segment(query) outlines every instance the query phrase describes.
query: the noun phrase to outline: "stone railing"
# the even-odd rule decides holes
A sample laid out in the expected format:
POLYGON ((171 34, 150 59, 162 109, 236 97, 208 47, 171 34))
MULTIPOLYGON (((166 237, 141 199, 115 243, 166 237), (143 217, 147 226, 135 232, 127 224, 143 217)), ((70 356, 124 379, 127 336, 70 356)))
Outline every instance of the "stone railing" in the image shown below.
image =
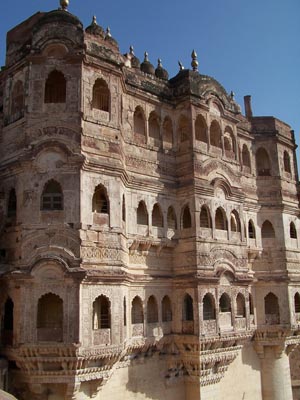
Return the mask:
POLYGON ((63 332, 62 328, 38 328, 37 331, 37 339, 38 341, 53 342, 59 342, 63 341, 63 332))
POLYGON ((132 336, 144 336, 144 324, 142 323, 138 323, 136 324, 132 324, 132 336))
POLYGON ((182 321, 182 333, 187 334, 194 334, 194 321, 182 321))
POLYGON ((250 326, 254 326, 255 324, 255 318, 253 314, 250 314, 249 318, 250 322, 250 326))
POLYGON ((164 228, 160 227, 156 227, 152 226, 151 231, 152 236, 156 238, 160 238, 164 237, 164 228))
POLYGON ((111 338, 110 329, 98 329, 93 331, 93 345, 107 345, 111 344, 111 338))
POLYGON ((163 322, 162 325, 163 334, 170 334, 172 331, 172 322, 170 321, 168 322, 163 322))
POLYGON ((280 324, 280 319, 278 314, 266 314, 265 317, 265 324, 268 325, 273 325, 280 324))
POLYGON ((219 322, 220 328, 227 328, 227 329, 232 327, 232 323, 231 312, 220 312, 219 315, 219 322))
POLYGON ((246 318, 242 317, 236 317, 235 320, 235 328, 238 330, 245 330, 246 328, 246 318))
POLYGON ((104 213, 100 213, 94 212, 93 215, 93 224, 96 225, 109 226, 109 214, 104 213))
POLYGON ((148 225, 142 225, 138 224, 137 227, 137 234, 141 236, 148 236, 149 232, 149 228, 148 225))
POLYGON ((217 327, 216 320, 204 320, 203 323, 203 333, 206 334, 215 334, 217 329, 217 327))
POLYGON ((241 232, 231 232, 231 239, 234 241, 240 241, 241 239, 241 232))
POLYGON ((216 239, 227 240, 228 238, 228 234, 227 230, 215 229, 215 237, 216 239))
POLYGON ((162 327, 158 324, 160 323, 148 323, 146 328, 147 336, 162 336, 162 327))

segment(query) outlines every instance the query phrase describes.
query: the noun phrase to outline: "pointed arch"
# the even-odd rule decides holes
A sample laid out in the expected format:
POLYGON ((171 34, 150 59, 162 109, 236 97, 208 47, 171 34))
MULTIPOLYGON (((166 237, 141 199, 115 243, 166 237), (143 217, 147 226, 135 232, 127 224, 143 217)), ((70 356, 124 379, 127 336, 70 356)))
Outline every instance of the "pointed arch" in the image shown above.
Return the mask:
POLYGON ((177 225, 176 214, 174 209, 173 206, 169 206, 167 216, 167 223, 168 229, 172 229, 175 230, 177 229, 177 225))
POLYGON ((137 296, 132 300, 131 315, 131 320, 132 324, 140 324, 144 322, 144 318, 143 307, 142 301, 139 296, 137 296))
POLYGON ((294 298, 294 309, 295 313, 300 313, 300 295, 297 291, 297 293, 295 293, 294 298))
POLYGON ((221 128, 219 124, 216 120, 213 120, 210 126, 210 145, 218 148, 222 148, 221 133, 221 128))
POLYGON ((236 155, 236 141, 231 127, 227 126, 225 129, 224 134, 224 148, 226 157, 230 158, 235 159, 236 155))
POLYGON ((149 137, 153 139, 158 140, 160 139, 160 125, 159 118, 155 111, 150 112, 149 120, 148 125, 149 123, 149 137))
POLYGON ((24 89, 23 82, 19 80, 14 84, 12 91, 11 102, 11 115, 13 118, 14 121, 18 118, 22 117, 24 113, 24 89))
POLYGON ((258 149, 256 153, 256 159, 257 175, 260 176, 271 176, 271 166, 270 159, 268 153, 265 148, 262 147, 258 149))
POLYGON ((237 297, 236 298, 236 316, 239 317, 246 317, 246 313, 245 298, 242 293, 238 293, 237 297))
POLYGON ((288 173, 291 173, 291 166, 290 157, 287 151, 285 149, 283 159, 284 167, 284 171, 288 173))
POLYGON ((227 230, 227 221, 226 214, 223 208, 222 207, 218 207, 215 213, 215 228, 221 230, 227 230))
POLYGON ((207 124, 204 117, 203 116, 199 114, 196 118, 195 123, 195 139, 199 141, 207 144, 208 143, 207 130, 207 124))
POLYGON ((182 227, 183 229, 187 229, 192 227, 192 221, 191 216, 190 209, 188 205, 185 205, 182 212, 182 227))
POLYGON ((137 224, 140 225, 148 225, 148 214, 146 206, 144 201, 140 201, 137 210, 137 224))
POLYGON ((243 167, 249 168, 249 169, 251 168, 251 164, 250 153, 248 148, 246 144, 243 144, 242 151, 242 163, 243 167))
POLYGON ((107 83, 104 79, 100 78, 98 78, 95 82, 93 86, 92 101, 92 107, 95 109, 101 110, 107 112, 109 112, 110 104, 110 91, 107 83))
POLYGON ((261 234, 262 238, 275 238, 275 231, 272 224, 269 220, 265 220, 262 225, 261 234))
POLYGON ((51 178, 44 186, 42 194, 41 203, 41 210, 45 211, 62 210, 63 210, 63 195, 62 190, 60 185, 56 180, 52 179, 51 178))
POLYGON ((163 226, 163 216, 160 205, 157 203, 156 203, 153 208, 152 213, 152 226, 160 228, 164 227, 163 226))
POLYGON ((241 232, 241 224, 238 212, 235 210, 234 209, 231 213, 230 221, 231 225, 231 232, 241 232))
POLYGON ((269 292, 264 299, 265 313, 265 320, 266 324, 271 325, 280 323, 280 317, 279 304, 277 296, 271 292, 269 292))
POLYGON ((171 117, 166 116, 163 123, 162 133, 163 141, 163 147, 167 149, 169 149, 173 147, 173 124, 171 119, 169 118, 171 117))
POLYGON ((190 139, 190 124, 188 119, 185 115, 181 115, 179 118, 178 123, 178 138, 180 143, 188 142, 190 139))
POLYGON ((211 228, 212 226, 212 224, 210 212, 207 206, 205 205, 204 204, 201 208, 200 215, 200 227, 205 228, 211 228))
POLYGON ((250 315, 254 315, 254 308, 253 297, 251 293, 249 293, 249 309, 250 315))
POLYGON ((254 224, 252 220, 250 219, 248 222, 248 235, 249 239, 255 239, 256 237, 256 233, 254 224))
POLYGON ((212 294, 207 292, 203 298, 203 320, 214 320, 216 319, 215 304, 215 300, 212 294))
POLYGON ((101 184, 100 184, 95 188, 92 200, 92 211, 95 213, 108 214, 109 216, 109 199, 108 197, 106 188, 101 184))
POLYGON ((93 305, 93 330, 106 329, 110 329, 111 327, 111 310, 110 312, 111 307, 109 299, 105 296, 104 295, 100 295, 94 300, 93 305))
POLYGON ((53 71, 49 73, 48 77, 45 84, 45 91, 44 102, 47 103, 65 103, 66 101, 66 81, 65 77, 63 73, 57 70, 53 70, 53 71))
POLYGON ((17 209, 17 200, 16 193, 14 188, 12 188, 9 193, 8 199, 7 210, 7 215, 9 218, 13 218, 16 217, 17 209))
POLYGON ((293 221, 290 224, 290 238, 295 239, 297 239, 297 233, 295 225, 293 221))
POLYGON ((148 300, 147 305, 147 322, 150 323, 157 323, 158 321, 158 307, 156 299, 153 295, 151 295, 148 300))
POLYGON ((223 293, 220 298, 219 303, 219 308, 220 312, 231 312, 231 300, 228 294, 227 293, 223 293))
POLYGON ((171 302, 169 296, 165 295, 163 299, 162 300, 162 322, 168 322, 172 321, 172 309, 171 302))
POLYGON ((137 106, 134 113, 134 134, 137 135, 144 141, 146 140, 146 133, 145 118, 143 109, 139 106, 137 106))
POLYGON ((38 301, 37 314, 37 319, 38 341, 63 341, 63 301, 58 295, 51 293, 47 293, 40 297, 38 301))
POLYGON ((188 294, 185 294, 183 301, 183 321, 192 321, 194 320, 193 301, 192 297, 188 294))

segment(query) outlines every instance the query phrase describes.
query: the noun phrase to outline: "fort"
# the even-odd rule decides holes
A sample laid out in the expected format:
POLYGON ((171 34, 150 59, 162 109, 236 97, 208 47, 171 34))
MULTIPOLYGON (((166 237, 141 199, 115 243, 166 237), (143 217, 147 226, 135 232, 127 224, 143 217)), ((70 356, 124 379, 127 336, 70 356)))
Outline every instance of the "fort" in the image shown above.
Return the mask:
POLYGON ((68 9, 68 0, 61 0, 59 9, 48 12, 38 12, 8 32, 6 62, 0 73, 0 286, 1 340, 0 387, 22 400, 242 400, 298 400, 300 396, 300 245, 299 190, 294 133, 287 124, 273 117, 253 116, 250 96, 245 96, 245 116, 231 93, 227 93, 217 80, 199 71, 196 51, 191 53, 191 69, 180 67, 176 76, 170 78, 159 59, 157 67, 151 65, 146 52, 144 60, 138 60, 132 47, 123 55, 110 31, 99 26, 95 17, 87 28, 68 9))

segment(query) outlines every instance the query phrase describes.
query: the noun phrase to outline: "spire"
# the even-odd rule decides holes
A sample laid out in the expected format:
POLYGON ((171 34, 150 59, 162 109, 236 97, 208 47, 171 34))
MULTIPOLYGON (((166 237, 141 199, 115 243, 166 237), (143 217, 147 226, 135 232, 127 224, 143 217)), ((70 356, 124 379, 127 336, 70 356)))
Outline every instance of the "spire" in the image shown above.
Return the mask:
POLYGON ((59 7, 63 10, 67 11, 67 9, 69 5, 69 0, 60 0, 60 6, 62 7, 59 7))
POLYGON ((198 71, 198 67, 197 54, 195 51, 196 50, 193 50, 191 55, 192 59, 191 65, 193 70, 194 71, 198 71))
POLYGON ((107 27, 106 32, 106 37, 111 37, 112 35, 111 34, 110 27, 107 27))
POLYGON ((148 54, 145 50, 144 57, 144 62, 149 62, 148 54))
POLYGON ((179 69, 180 71, 184 70, 184 67, 181 61, 178 61, 179 69))
POLYGON ((130 54, 133 55, 134 55, 134 49, 132 45, 130 45, 130 54))

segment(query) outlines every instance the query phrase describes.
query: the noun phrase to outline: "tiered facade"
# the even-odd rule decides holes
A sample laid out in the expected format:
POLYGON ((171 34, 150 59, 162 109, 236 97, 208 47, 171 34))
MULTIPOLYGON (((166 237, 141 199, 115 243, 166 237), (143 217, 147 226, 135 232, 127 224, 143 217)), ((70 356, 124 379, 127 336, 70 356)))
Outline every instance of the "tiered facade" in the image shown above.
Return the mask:
POLYGON ((7 33, 6 65, 0 73, 0 189, 1 354, 8 360, 8 379, 4 380, 5 387, 21 400, 66 399, 241 400, 290 400, 298 398, 300 359, 298 352, 300 311, 300 233, 298 185, 294 135, 289 126, 273 117, 253 117, 249 95, 245 99, 246 117, 235 101, 215 79, 199 73, 196 53, 192 52, 192 70, 181 68, 172 80, 159 62, 155 69, 146 56, 141 64, 132 50, 123 56, 109 30, 105 32, 95 20, 84 30, 80 21, 66 9, 66 1, 62 1, 62 9, 34 15, 7 33))

